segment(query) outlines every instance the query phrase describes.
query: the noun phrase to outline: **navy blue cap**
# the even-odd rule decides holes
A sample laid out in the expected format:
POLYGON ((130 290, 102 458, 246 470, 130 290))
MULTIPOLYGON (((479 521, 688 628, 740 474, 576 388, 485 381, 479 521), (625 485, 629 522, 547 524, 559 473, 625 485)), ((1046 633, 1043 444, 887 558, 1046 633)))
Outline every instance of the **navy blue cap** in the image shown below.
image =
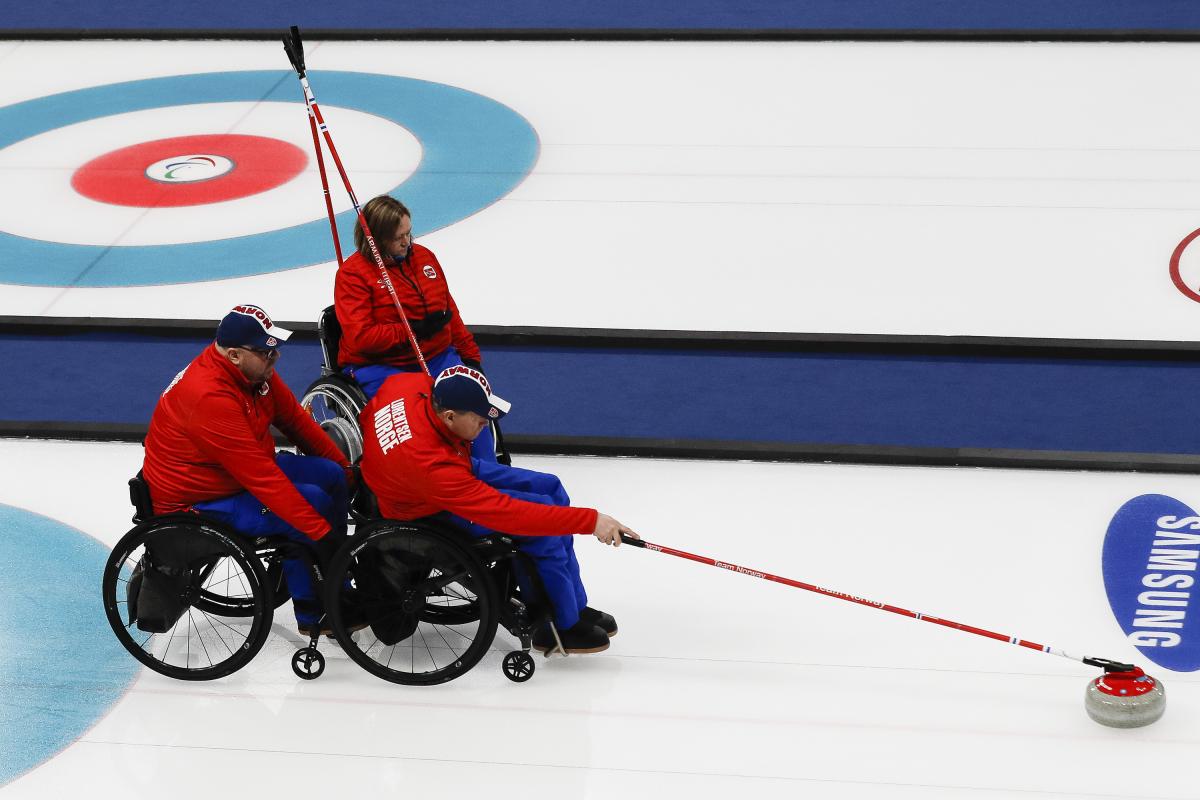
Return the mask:
POLYGON ((492 393, 490 385, 484 375, 479 371, 460 365, 443 370, 436 379, 433 390, 434 396, 441 408, 458 411, 471 411, 487 419, 495 420, 504 416, 511 409, 511 404, 492 393))
POLYGON ((269 316, 260 307, 252 305, 237 305, 221 320, 216 333, 216 343, 223 347, 252 347, 260 349, 274 349, 291 336, 293 332, 273 324, 269 316))

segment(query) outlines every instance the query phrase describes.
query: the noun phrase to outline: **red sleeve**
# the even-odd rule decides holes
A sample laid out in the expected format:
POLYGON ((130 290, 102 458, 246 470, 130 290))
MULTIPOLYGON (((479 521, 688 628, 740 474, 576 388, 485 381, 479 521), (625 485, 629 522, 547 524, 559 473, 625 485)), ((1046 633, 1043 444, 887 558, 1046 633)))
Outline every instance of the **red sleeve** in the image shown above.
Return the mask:
POLYGON ((453 296, 448 294, 449 307, 452 312, 450 327, 451 339, 460 358, 481 363, 482 359, 480 351, 472 335, 463 322, 453 296))
POLYGON ((330 530, 330 525, 300 494, 258 442, 246 417, 244 407, 237 399, 225 394, 218 393, 205 396, 195 407, 190 437, 200 451, 208 458, 217 463, 258 500, 285 521, 311 538, 317 540, 330 530))
POLYGON ((373 282, 364 280, 357 272, 343 266, 335 282, 335 307, 338 320, 341 325, 347 348, 353 352, 380 355, 399 348, 410 349, 407 332, 403 323, 381 323, 374 320, 372 315, 373 303, 373 282))
POLYGON ((348 460, 332 440, 300 405, 288 387, 275 373, 271 381, 271 390, 274 395, 275 413, 273 424, 306 455, 319 456, 333 461, 344 468, 349 466, 348 460))
POLYGON ((564 506, 550 506, 516 499, 504 494, 474 477, 468 468, 460 463, 445 461, 431 465, 426 474, 427 499, 430 503, 490 529, 515 535, 537 536, 591 533, 595 528, 598 513, 595 509, 564 506))

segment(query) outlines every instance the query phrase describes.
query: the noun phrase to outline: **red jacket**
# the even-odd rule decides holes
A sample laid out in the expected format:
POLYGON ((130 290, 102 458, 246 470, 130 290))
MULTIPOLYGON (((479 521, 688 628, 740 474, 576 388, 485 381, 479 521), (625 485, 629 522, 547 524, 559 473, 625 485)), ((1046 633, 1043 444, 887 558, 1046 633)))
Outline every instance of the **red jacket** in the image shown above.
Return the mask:
POLYGON ((246 490, 278 516, 313 539, 319 539, 331 528, 328 522, 306 501, 275 463, 275 445, 269 428, 273 424, 308 455, 322 456, 348 467, 345 457, 300 405, 276 372, 264 386, 265 393, 256 392, 240 371, 211 345, 174 378, 160 398, 153 413, 145 443, 144 476, 149 485, 156 515, 186 510, 196 503, 228 496, 246 490))
POLYGON ((422 373, 401 373, 388 378, 359 417, 364 436, 364 450, 361 463, 362 477, 377 496, 383 517, 408 521, 446 510, 490 529, 506 533, 529 536, 589 533, 595 529, 598 511, 587 508, 549 506, 511 498, 474 477, 470 466, 470 443, 457 438, 434 413, 430 401, 432 378, 422 373))
MULTIPOLYGON (((338 357, 342 365, 390 364, 406 367, 417 367, 417 362, 401 319, 373 260, 354 252, 340 267, 335 278, 335 312, 343 332, 338 357)), ((450 311, 450 320, 432 336, 416 335, 423 354, 427 360, 440 354, 453 344, 462 359, 480 362, 480 352, 471 334, 464 324, 451 294, 440 264, 430 250, 414 242, 409 258, 397 265, 387 267, 392 284, 410 322, 419 322, 434 313, 450 311)))

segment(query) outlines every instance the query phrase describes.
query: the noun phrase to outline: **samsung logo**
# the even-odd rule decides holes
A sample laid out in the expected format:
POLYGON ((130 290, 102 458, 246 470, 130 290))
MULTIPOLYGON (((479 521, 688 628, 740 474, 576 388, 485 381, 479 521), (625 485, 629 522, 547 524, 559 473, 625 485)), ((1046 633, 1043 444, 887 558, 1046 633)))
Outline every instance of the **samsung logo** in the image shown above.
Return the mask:
POLYGON ((1102 558, 1104 582, 1110 606, 1127 638, 1142 654, 1159 665, 1177 671, 1195 671, 1200 669, 1200 593, 1196 588, 1197 566, 1200 561, 1200 516, 1182 502, 1164 495, 1151 494, 1134 498, 1119 509, 1109 526, 1105 539, 1102 558))

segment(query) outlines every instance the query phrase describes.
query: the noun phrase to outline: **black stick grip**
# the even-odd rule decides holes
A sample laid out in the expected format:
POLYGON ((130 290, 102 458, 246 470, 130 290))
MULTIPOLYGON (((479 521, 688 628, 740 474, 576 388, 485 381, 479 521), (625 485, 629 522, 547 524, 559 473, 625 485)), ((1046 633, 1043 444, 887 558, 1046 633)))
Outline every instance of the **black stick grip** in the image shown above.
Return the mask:
POLYGON ((1135 669, 1135 665, 1124 663, 1102 658, 1090 657, 1085 657, 1081 661, 1088 665, 1103 668, 1106 673, 1119 672, 1129 672, 1135 669))
POLYGON ((643 540, 631 537, 624 533, 620 534, 622 543, 644 548, 646 543, 643 540))
POLYGON ((300 36, 298 26, 291 26, 289 33, 283 36, 283 43, 285 51, 293 67, 300 77, 304 77, 305 73, 305 69, 303 43, 300 36))

